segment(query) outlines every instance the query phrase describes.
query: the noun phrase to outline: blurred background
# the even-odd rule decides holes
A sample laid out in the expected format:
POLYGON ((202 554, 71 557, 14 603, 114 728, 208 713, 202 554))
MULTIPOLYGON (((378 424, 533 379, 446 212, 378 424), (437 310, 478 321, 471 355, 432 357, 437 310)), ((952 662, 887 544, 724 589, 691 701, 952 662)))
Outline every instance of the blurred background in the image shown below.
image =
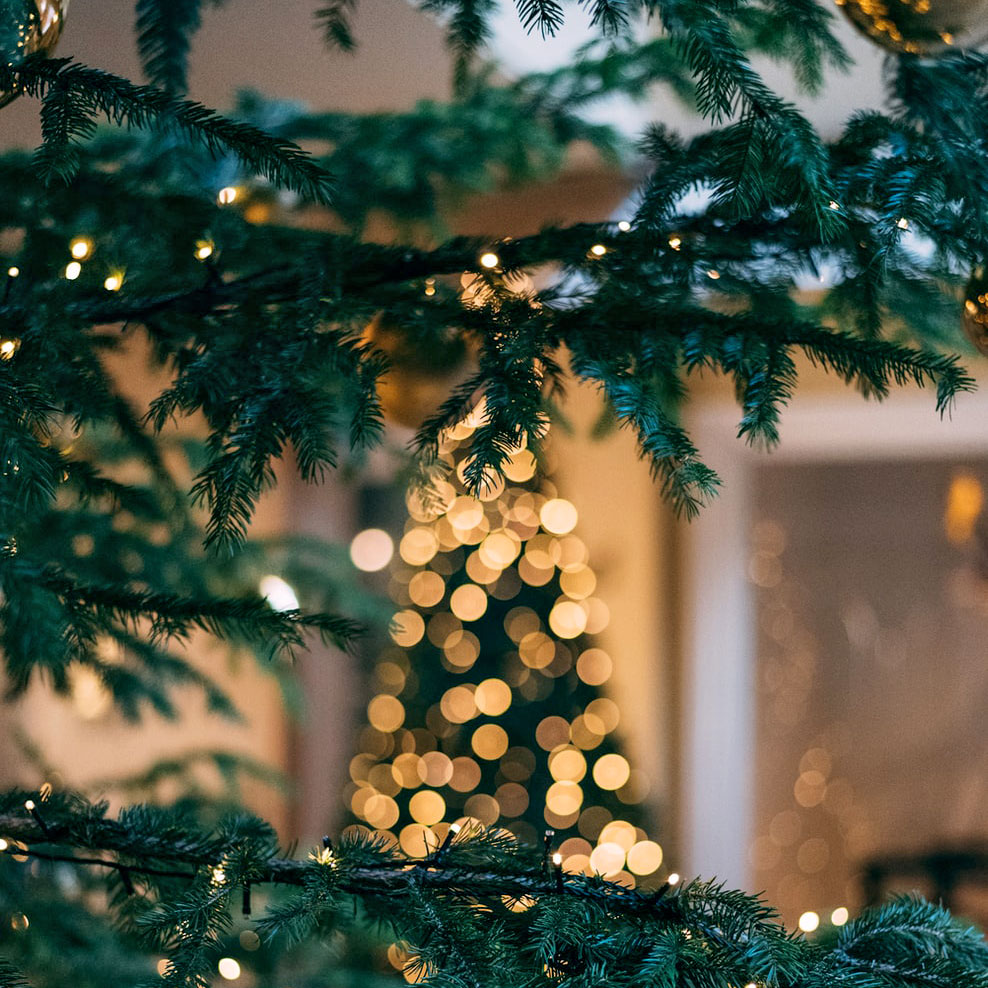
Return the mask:
MULTIPOLYGON (((949 420, 938 419, 931 394, 904 391, 878 407, 806 367, 776 452, 750 451, 735 439, 737 410, 725 382, 700 378, 685 413, 697 444, 724 479, 724 495, 692 525, 675 521, 626 435, 602 432, 597 395, 573 385, 564 423, 553 427, 547 484, 538 485, 520 450, 513 485, 478 508, 454 489, 439 513, 405 501, 399 451, 438 398, 436 375, 427 369, 394 379, 386 449, 316 488, 300 485, 289 465, 261 507, 254 532, 338 543, 338 566, 380 595, 373 636, 355 656, 315 647, 278 675, 216 645, 191 650, 229 689, 246 716, 240 725, 217 720, 192 696, 179 721, 124 722, 95 683, 79 676, 69 700, 36 688, 18 705, 0 707, 0 782, 36 785, 44 778, 122 800, 178 796, 178 765, 208 792, 230 784, 220 752, 244 756, 255 768, 238 781, 247 804, 276 824, 285 843, 306 844, 353 823, 388 831, 412 851, 459 815, 505 826, 532 840, 545 825, 567 834, 567 868, 596 870, 630 882, 700 875, 764 893, 790 923, 841 922, 867 901, 894 890, 918 889, 981 923, 988 922, 988 642, 987 393, 964 396, 949 420), (470 735, 472 754, 447 757, 445 740, 483 714, 496 729, 470 735), (478 656, 507 647, 515 664, 481 678, 478 656), (483 589, 438 609, 446 582, 483 589), (548 585, 556 595, 540 603, 533 594, 548 585)), ((309 0, 238 0, 208 17, 194 49, 191 95, 209 105, 229 106, 238 87, 348 111, 392 110, 448 95, 450 71, 440 26, 401 0, 362 0, 356 26, 361 47, 354 56, 326 55, 312 26, 309 0)), ((576 149, 562 177, 548 185, 507 190, 463 203, 447 222, 457 233, 523 235, 551 221, 622 219, 637 178, 576 149)), ((130 0, 74 1, 59 52, 135 78, 130 0)), ((774 65, 762 65, 771 83, 804 106, 827 137, 854 108, 881 103, 881 52, 847 29, 842 36, 857 64, 808 101, 774 65)), ((491 51, 509 75, 564 63, 584 39, 577 19, 551 44, 523 34, 510 14, 500 26, 491 51)), ((687 130, 696 124, 659 88, 645 105, 613 104, 598 111, 632 135, 653 118, 687 130)), ((5 148, 38 143, 37 107, 22 99, 0 112, 0 140, 5 148)), ((292 606, 294 588, 274 573, 260 587, 275 606, 292 606)), ((129 375, 132 397, 146 400, 153 382, 129 375)))

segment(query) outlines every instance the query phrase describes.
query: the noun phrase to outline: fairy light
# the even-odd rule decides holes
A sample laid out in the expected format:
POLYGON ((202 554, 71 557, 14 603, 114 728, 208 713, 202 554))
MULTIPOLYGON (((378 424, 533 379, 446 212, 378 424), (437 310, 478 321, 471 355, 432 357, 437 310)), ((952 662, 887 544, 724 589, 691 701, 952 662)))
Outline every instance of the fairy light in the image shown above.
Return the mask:
POLYGON ((211 881, 214 886, 220 886, 226 882, 226 871, 221 867, 218 866, 213 868, 211 875, 211 881))
POLYGON ((673 872, 668 875, 667 879, 668 885, 673 886, 678 885, 681 880, 681 876, 677 872, 673 872))
POLYGON ((706 272, 709 279, 716 280, 720 279, 721 275, 719 271, 715 269, 710 269, 706 272))
POLYGON ((70 253, 73 258, 80 261, 88 259, 92 252, 93 248, 93 244, 90 239, 83 237, 77 237, 70 244, 70 253))
POLYGON ((905 217, 900 217, 896 224, 899 229, 903 230, 907 230, 909 227, 909 220, 905 217))
POLYGON ((117 273, 113 273, 106 278, 104 282, 104 287, 107 291, 114 292, 119 291, 123 283, 123 276, 117 273))
POLYGON ((25 809, 32 813, 35 809, 36 805, 33 800, 29 800, 25 801, 24 805, 25 809))
POLYGON ((845 907, 839 907, 833 911, 830 918, 832 925, 837 926, 843 926, 849 921, 849 910, 845 907))
POLYGON ((798 925, 800 930, 807 933, 815 931, 820 926, 820 917, 815 911, 807 911, 799 916, 798 925))
POLYGON ((428 278, 425 282, 424 294, 427 296, 434 296, 436 293, 436 282, 435 278, 428 278))
POLYGON ((18 278, 21 272, 19 268, 16 265, 8 267, 7 274, 9 278, 18 278))
POLYGON ((625 220, 617 222, 618 229, 622 232, 627 232, 631 230, 631 223, 625 220))
POLYGON ((195 255, 198 260, 205 261, 213 255, 214 251, 214 245, 210 242, 205 240, 201 240, 196 242, 196 248, 195 255))
POLYGON ((224 957, 219 960, 217 967, 218 972, 223 979, 232 981, 240 978, 242 971, 240 964, 234 958, 228 957, 224 957))
POLYGON ((281 612, 298 610, 300 605, 297 595, 293 587, 279 576, 271 574, 262 578, 259 584, 259 591, 273 610, 281 612))
POLYGON ((239 191, 236 187, 228 186, 220 190, 217 196, 217 202, 221 205, 231 205, 239 198, 239 191))
POLYGON ((9 843, 6 839, 0 838, 0 853, 7 851, 9 847, 9 843))
POLYGON ((682 241, 681 237, 675 235, 668 238, 668 243, 671 248, 676 251, 680 250, 682 245, 682 241))
POLYGON ((500 259, 496 253, 489 251, 482 254, 479 258, 479 262, 481 266, 487 269, 492 269, 497 268, 500 264, 500 259))
POLYGON ((64 276, 66 280, 73 281, 78 279, 82 271, 82 265, 77 261, 71 261, 66 267, 64 271, 64 276))
POLYGON ((839 211, 841 207, 839 203, 833 200, 830 200, 828 208, 834 211, 839 211))
POLYGON ((607 252, 607 247, 602 244, 598 243, 591 246, 589 253, 596 257, 603 257, 607 252))
POLYGON ((0 360, 6 361, 11 360, 16 353, 19 347, 19 341, 10 339, 0 340, 0 360))

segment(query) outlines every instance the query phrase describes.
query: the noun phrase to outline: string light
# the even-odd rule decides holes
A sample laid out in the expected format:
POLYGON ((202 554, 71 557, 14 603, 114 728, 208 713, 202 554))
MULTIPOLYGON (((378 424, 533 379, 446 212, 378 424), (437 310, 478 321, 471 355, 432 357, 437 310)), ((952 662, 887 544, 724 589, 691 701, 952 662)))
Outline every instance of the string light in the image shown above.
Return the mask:
POLYGON ((300 605, 295 591, 290 584, 277 575, 270 574, 262 578, 259 584, 259 591, 261 595, 275 611, 281 612, 298 610, 300 605))
POLYGON ((819 915, 813 911, 807 911, 799 916, 798 925, 800 930, 807 933, 815 931, 819 927, 820 921, 819 915))
POLYGON ((16 266, 10 266, 7 271, 8 278, 15 278, 19 277, 20 273, 20 269, 16 266))
POLYGON ((5 339, 0 342, 0 360, 6 361, 11 360, 19 348, 19 340, 5 339))
POLYGON ((5 852, 9 848, 9 844, 6 839, 0 838, 0 853, 5 852))
POLYGON ((625 220, 617 222, 618 229, 622 232, 627 232, 631 230, 631 223, 625 220))
POLYGON ((218 972, 223 979, 228 980, 236 980, 240 977, 242 972, 240 964, 234 958, 228 957, 224 957, 219 960, 217 967, 218 972))
POLYGON ((849 921, 849 910, 845 907, 839 907, 832 912, 830 917, 832 925, 837 926, 843 926, 849 921))
POLYGON ((492 269, 497 268, 500 264, 500 259, 496 253, 488 251, 482 254, 479 259, 479 262, 481 266, 487 269, 492 269))
POLYGON ((908 219, 904 217, 900 217, 896 224, 899 229, 904 230, 908 229, 910 224, 908 219))
POLYGON ((715 269, 711 269, 706 272, 708 277, 713 280, 717 280, 721 278, 720 272, 715 269))
POLYGON ((91 239, 80 237, 73 240, 70 244, 70 253, 73 258, 80 261, 88 259, 92 252, 93 248, 93 244, 91 239))
POLYGON ((213 868, 211 876, 211 883, 215 886, 219 886, 225 883, 226 879, 226 875, 225 870, 221 867, 218 866, 213 868))
POLYGON ((424 294, 427 296, 434 296, 436 293, 436 282, 435 278, 428 278, 425 282, 424 294))
POLYGON ((114 292, 118 291, 122 287, 123 281, 122 275, 115 273, 108 276, 107 277, 104 282, 104 287, 107 291, 114 292))
POLYGON ((828 208, 834 211, 839 211, 841 207, 839 203, 833 200, 830 200, 828 208))
POLYGON ((681 881, 681 877, 677 872, 672 872, 667 876, 667 881, 670 886, 676 886, 681 881))
POLYGON ((589 253, 596 257, 603 257, 607 252, 607 247, 602 244, 598 243, 591 246, 589 253))
POLYGON ((235 187, 229 186, 220 190, 217 196, 217 202, 221 205, 229 205, 234 203, 237 199, 239 195, 239 190, 235 187))
POLYGON ((668 241, 669 246, 674 250, 678 251, 681 249, 682 241, 681 237, 674 235, 669 238, 668 241))
POLYGON ((66 280, 73 281, 78 279, 82 271, 82 265, 77 261, 71 261, 66 267, 64 271, 64 276, 66 280))

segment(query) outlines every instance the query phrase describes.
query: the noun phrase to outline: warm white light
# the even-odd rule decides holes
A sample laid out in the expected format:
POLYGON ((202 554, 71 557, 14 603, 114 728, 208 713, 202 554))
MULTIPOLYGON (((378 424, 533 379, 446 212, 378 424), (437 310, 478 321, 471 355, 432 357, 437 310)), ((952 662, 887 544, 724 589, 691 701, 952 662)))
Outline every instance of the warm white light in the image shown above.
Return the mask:
POLYGON ((213 245, 207 241, 198 241, 196 245, 196 257, 200 260, 205 260, 212 256, 214 249, 213 245))
POLYGON ((831 917, 831 923, 835 926, 843 926, 848 922, 849 916, 849 910, 845 907, 839 907, 832 912, 831 917))
POLYGON ((710 279, 714 280, 718 280, 721 276, 719 272, 715 269, 711 269, 707 271, 707 275, 710 279))
POLYGON ((671 236, 668 241, 670 247, 675 250, 680 250, 682 243, 682 239, 678 236, 671 236))
POLYGON ((12 266, 8 268, 7 275, 11 278, 17 278, 20 274, 20 269, 16 266, 12 266))
POLYGON ((839 211, 840 207, 839 203, 835 201, 831 200, 829 204, 829 208, 835 211, 839 211))
POLYGON ((6 851, 9 846, 8 842, 4 839, 0 838, 0 852, 6 851))
POLYGON ((34 810, 36 805, 33 800, 26 800, 24 805, 26 810, 30 812, 34 810))
POLYGON ((623 221, 619 221, 617 225, 619 230, 622 232, 628 232, 631 228, 631 223, 625 220, 621 220, 623 221))
POLYGON ((221 189, 217 196, 217 200, 220 205, 228 205, 234 203, 238 197, 240 191, 235 187, 226 187, 221 189))
POLYGON ((590 249, 590 253, 595 256, 598 257, 604 256, 607 252, 606 246, 598 243, 593 245, 590 249))
POLYGON ((299 602, 296 594, 291 585, 276 575, 267 575, 260 580, 259 589, 260 593, 275 611, 290 611, 299 609, 299 602))
POLYGON ((5 360, 9 360, 12 358, 18 347, 17 341, 13 340, 3 340, 0 344, 0 359, 5 360))
POLYGON ((218 965, 218 972, 225 980, 237 980, 241 975, 241 966, 234 958, 224 957, 219 960, 218 965))
POLYGON ((212 882, 217 885, 223 884, 226 880, 226 875, 224 869, 220 867, 215 867, 212 872, 212 882))
POLYGON ((82 270, 82 265, 77 261, 72 261, 65 267, 64 275, 67 280, 73 281, 79 278, 82 270))
POLYGON ((500 260, 497 254, 492 252, 486 252, 479 257, 479 262, 484 268, 491 269, 498 267, 500 263, 500 260))
POLYGON ((462 829, 462 825, 458 823, 453 823, 450 825, 450 829, 454 834, 458 834, 462 829))
POLYGON ((817 913, 813 911, 807 911, 800 916, 798 922, 799 929, 807 933, 815 931, 819 927, 820 919, 817 913))
POLYGON ((92 241, 86 238, 75 238, 70 245, 70 252, 73 258, 80 261, 88 258, 92 251, 93 246, 92 241))
POLYGON ((905 230, 909 228, 909 221, 906 217, 901 217, 897 222, 897 227, 900 229, 905 230))
POLYGON ((118 274, 111 274, 104 280, 104 288, 108 291, 114 292, 119 290, 122 286, 123 280, 122 276, 118 274))
POLYGON ((562 865, 563 859, 563 855, 559 852, 555 852, 552 856, 552 860, 554 865, 558 867, 562 865))
POLYGON ((384 569, 391 560, 394 552, 394 542, 388 533, 381 529, 375 528, 369 528, 358 533, 351 542, 350 549, 350 556, 353 563, 358 569, 367 572, 375 572, 384 569))
POLYGON ((674 872, 669 874, 667 881, 669 885, 676 885, 681 881, 681 876, 677 873, 674 872))

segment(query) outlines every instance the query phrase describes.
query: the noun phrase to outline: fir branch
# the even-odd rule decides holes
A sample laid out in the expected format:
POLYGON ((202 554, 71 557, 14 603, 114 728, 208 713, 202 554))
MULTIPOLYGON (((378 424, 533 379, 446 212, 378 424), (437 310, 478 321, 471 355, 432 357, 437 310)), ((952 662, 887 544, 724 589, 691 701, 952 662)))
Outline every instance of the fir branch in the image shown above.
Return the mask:
MULTIPOLYGON (((184 93, 188 90, 187 65, 191 36, 200 28, 203 0, 136 0, 136 15, 137 45, 146 78, 154 85, 167 92, 184 93)), ((220 6, 225 0, 207 0, 214 6, 220 6)))
POLYGON ((334 0, 324 4, 316 12, 316 20, 322 32, 326 46, 350 53, 356 50, 357 45, 352 32, 351 19, 357 8, 357 0, 334 0))

